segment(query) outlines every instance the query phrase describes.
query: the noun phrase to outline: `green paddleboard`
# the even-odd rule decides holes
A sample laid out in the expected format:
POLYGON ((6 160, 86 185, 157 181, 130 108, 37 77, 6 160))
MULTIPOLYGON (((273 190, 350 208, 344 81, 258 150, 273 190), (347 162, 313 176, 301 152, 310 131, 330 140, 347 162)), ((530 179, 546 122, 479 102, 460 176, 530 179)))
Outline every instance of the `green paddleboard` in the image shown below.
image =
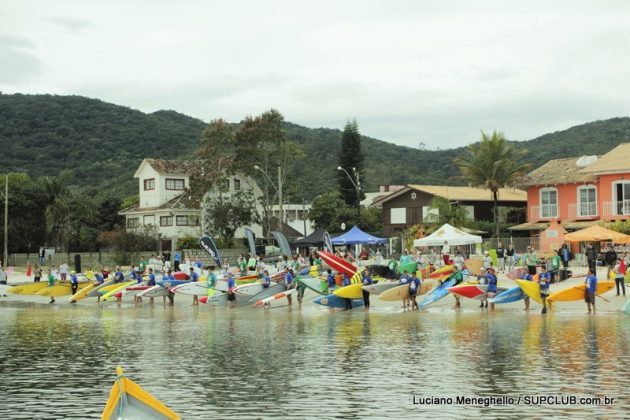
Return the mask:
POLYGON ((318 278, 314 278, 309 276, 298 276, 297 281, 301 283, 309 289, 319 294, 326 294, 327 284, 318 278), (323 285, 326 285, 326 288, 324 289, 323 285))

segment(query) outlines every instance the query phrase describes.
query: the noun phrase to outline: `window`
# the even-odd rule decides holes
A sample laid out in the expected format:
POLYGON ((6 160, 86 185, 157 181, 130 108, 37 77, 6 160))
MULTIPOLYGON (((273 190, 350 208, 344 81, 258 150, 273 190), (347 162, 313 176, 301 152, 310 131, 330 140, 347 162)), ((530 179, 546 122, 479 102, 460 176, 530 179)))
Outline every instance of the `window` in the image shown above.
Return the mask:
POLYGON ((135 217, 136 218, 128 218, 127 221, 127 228, 135 228, 139 227, 139 218, 135 217))
POLYGON ((461 205, 462 209, 466 212, 466 215, 467 219, 473 221, 474 219, 474 210, 475 210, 474 206, 470 205, 461 205))
POLYGON ((166 190, 184 190, 185 187, 185 183, 183 179, 171 179, 167 178, 165 181, 165 186, 166 190))
POLYGON ((439 209, 435 208, 431 208, 427 206, 423 206, 422 209, 422 218, 423 222, 435 222, 438 220, 439 216, 439 209))
POLYGON ((621 181, 613 184, 614 211, 616 215, 630 215, 630 182, 625 182, 621 181))
POLYGON ((597 203, 596 188, 593 186, 582 186, 578 188, 578 215, 583 217, 588 216, 597 216, 597 203))
POLYGON ((549 219, 550 218, 558 218, 558 210, 557 189, 553 188, 545 188, 540 190, 540 217, 549 219))
POLYGON ((177 215, 176 218, 176 225, 179 226, 198 226, 199 224, 199 218, 198 216, 190 215, 177 215))
POLYGON ((153 215, 145 215, 143 218, 143 224, 146 225, 155 225, 155 216, 153 215))
POLYGON ((406 224, 406 208, 391 208, 390 211, 390 224, 406 224))
POLYGON ((240 179, 236 179, 235 177, 234 182, 234 190, 236 191, 240 191, 241 189, 241 183, 240 179))
POLYGON ((150 178, 152 179, 145 179, 144 182, 144 189, 145 191, 154 190, 155 188, 155 178, 150 178))
POLYGON ((164 226, 162 227, 168 226, 172 226, 173 224, 173 216, 161 216, 160 219, 160 226, 164 226))

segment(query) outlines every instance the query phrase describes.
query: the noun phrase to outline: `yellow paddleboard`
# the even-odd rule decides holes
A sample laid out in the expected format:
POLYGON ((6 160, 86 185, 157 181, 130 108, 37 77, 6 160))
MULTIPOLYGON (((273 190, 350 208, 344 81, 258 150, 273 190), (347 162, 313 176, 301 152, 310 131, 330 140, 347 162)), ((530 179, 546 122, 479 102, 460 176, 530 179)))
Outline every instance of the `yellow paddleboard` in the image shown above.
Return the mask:
POLYGON ((480 275, 483 262, 481 260, 473 259, 466 259, 464 263, 465 267, 468 269, 471 274, 476 275, 480 275))
MULTIPOLYGON (((548 301, 576 301, 584 299, 585 295, 586 285, 584 284, 579 284, 581 285, 571 286, 553 293, 548 296, 548 301)), ((600 295, 607 292, 611 290, 615 287, 615 281, 598 281, 597 286, 597 290, 596 295, 600 295)))
POLYGON ((430 273, 429 276, 432 280, 433 279, 446 275, 450 276, 454 271, 455 269, 454 265, 447 265, 445 266, 440 268, 430 273))
POLYGON ((138 283, 134 280, 129 282, 119 283, 116 284, 117 286, 106 293, 102 295, 102 300, 106 301, 116 293, 123 290, 127 287, 135 284, 138 283))
MULTIPOLYGON (((58 297, 70 295, 72 292, 71 286, 69 282, 62 282, 64 283, 59 283, 54 286, 48 287, 41 290, 36 294, 40 296, 51 297, 58 297)), ((78 289, 82 289, 90 285, 90 283, 84 282, 78 284, 78 289)))
MULTIPOLYGON (((389 289, 378 295, 378 299, 385 301, 396 301, 404 299, 409 297, 409 284, 403 284, 389 289)), ((420 288, 418 295, 422 295, 434 288, 436 282, 428 281, 423 281, 420 288)))
POLYGON ((89 292, 99 285, 99 283, 92 283, 87 286, 82 288, 75 293, 75 294, 70 297, 69 301, 71 302, 75 302, 85 298, 89 292))
POLYGON ((112 290, 117 289, 122 283, 114 283, 107 286, 105 286, 101 288, 97 291, 101 296, 111 291, 112 290))
POLYGON ((538 303, 543 304, 542 300, 540 296, 540 287, 539 283, 533 281, 525 280, 514 280, 523 291, 526 295, 538 303))
POLYGON ((7 293, 13 294, 26 295, 32 295, 36 294, 43 289, 48 288, 48 281, 43 281, 45 282, 40 282, 23 284, 12 287, 7 290, 7 293))
POLYGON ((363 283, 355 283, 338 289, 333 292, 333 294, 339 297, 349 299, 361 299, 363 296, 362 291, 363 283))

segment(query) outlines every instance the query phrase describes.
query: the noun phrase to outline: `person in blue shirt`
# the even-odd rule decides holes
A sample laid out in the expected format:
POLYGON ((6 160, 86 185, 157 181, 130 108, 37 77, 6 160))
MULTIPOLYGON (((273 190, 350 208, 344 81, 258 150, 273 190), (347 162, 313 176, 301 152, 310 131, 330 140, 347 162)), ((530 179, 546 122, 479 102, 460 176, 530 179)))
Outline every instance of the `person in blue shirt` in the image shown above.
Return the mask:
POLYGON ((417 294, 420 290, 421 282, 420 280, 415 273, 414 273, 410 280, 409 281, 409 299, 411 303, 411 309, 419 309, 416 299, 417 294))
MULTIPOLYGON (((342 288, 351 284, 351 282, 347 274, 344 273, 343 275, 342 284, 342 288)), ((347 310, 351 310, 352 308, 352 300, 347 298, 345 298, 345 309, 347 310)))
MULTIPOLYGON (((294 278, 291 268, 287 266, 285 269, 285 273, 284 280, 286 290, 292 289, 295 287, 294 278)), ((292 304, 292 297, 293 296, 289 295, 287 297, 288 305, 291 306, 292 304)))
POLYGON ((78 289, 78 278, 75 272, 76 271, 71 271, 70 279, 71 283, 71 293, 72 295, 76 294, 76 293, 78 289))
POLYGON ((332 273, 332 271, 329 267, 329 269, 327 269, 327 277, 328 293, 331 293, 333 289, 334 289, 336 285, 335 281, 335 277, 332 273))
MULTIPOLYGON (((189 275, 191 282, 197 282, 199 278, 199 274, 196 272, 195 271, 193 267, 190 267, 190 275, 189 275)), ((199 303, 198 299, 198 295, 193 295, 193 301, 192 306, 198 305, 199 303)))
MULTIPOLYGON (((399 284, 402 285, 409 284, 410 280, 409 276, 408 271, 405 270, 400 278, 399 284)), ((410 305, 409 304, 409 299, 410 298, 406 297, 402 299, 403 304, 403 308, 405 308, 410 305)))
MULTIPOLYGON (((174 292, 168 290, 166 296, 165 294, 164 302, 167 297, 169 301, 168 305, 173 307, 174 303, 174 292)), ((168 269, 166 275, 163 276, 162 280, 164 281, 173 282, 175 279, 170 269, 168 269)))
MULTIPOLYGON (((149 267, 148 272, 149 272, 148 277, 148 286, 155 286, 156 284, 155 274, 153 273, 153 269, 149 267)), ((149 304, 151 304, 151 306, 154 302, 154 298, 152 297, 151 296, 149 304)), ((140 282, 142 281, 142 277, 140 275, 140 282)))
POLYGON ((174 255, 174 269, 175 271, 179 271, 179 268, 182 257, 181 252, 178 250, 177 249, 174 255))
POLYGON ((551 272, 547 270, 546 265, 541 265, 542 271, 539 275, 540 294, 543 304, 543 308, 541 312, 542 314, 546 314, 547 310, 547 297, 549 294, 549 288, 551 281, 551 272))
MULTIPOLYGON (((115 283, 118 283, 123 281, 124 279, 124 275, 121 270, 120 267, 117 267, 116 271, 114 274, 114 279, 115 283)), ((98 275, 97 278, 98 280, 98 275)))
POLYGON ((271 280, 268 270, 264 270, 262 278, 262 285, 264 289, 270 287, 271 280))
MULTIPOLYGON (((492 298, 496 296, 497 290, 497 279, 494 268, 491 267, 487 269, 486 278, 488 288, 487 289, 487 297, 492 298)), ((494 312, 494 303, 490 303, 490 310, 494 312)), ((487 300, 486 303, 487 306, 487 300)))
POLYGON ((585 301, 587 305, 588 313, 591 314, 591 307, 592 309, 592 313, 595 314, 595 297, 597 289, 597 278, 594 273, 593 269, 589 269, 588 274, 586 277, 585 282, 586 287, 585 292, 585 301))
MULTIPOLYGON (((368 269, 367 268, 363 271, 362 276, 362 282, 363 286, 367 286, 373 284, 373 282, 368 269)), ((370 292, 363 289, 362 292, 365 309, 365 310, 369 310, 370 306, 370 292)))
MULTIPOLYGON (((530 305, 530 300, 529 296, 525 295, 524 298, 524 302, 525 306, 524 310, 529 311, 530 305)), ((522 280, 532 281, 532 277, 529 273, 525 272, 521 277, 522 280)))
POLYGON ((228 298, 228 307, 232 308, 236 305, 235 304, 236 299, 234 290, 236 286, 234 278, 232 273, 229 273, 228 276, 227 285, 228 289, 227 294, 228 292, 227 300, 228 298))

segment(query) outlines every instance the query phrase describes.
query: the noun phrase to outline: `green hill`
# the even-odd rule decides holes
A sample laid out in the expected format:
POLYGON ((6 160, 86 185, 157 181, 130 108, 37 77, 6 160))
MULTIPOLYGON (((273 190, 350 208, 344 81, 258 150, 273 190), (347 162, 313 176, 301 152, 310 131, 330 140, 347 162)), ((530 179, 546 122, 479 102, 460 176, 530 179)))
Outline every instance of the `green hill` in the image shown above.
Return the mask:
MULTIPOLYGON (((132 176, 140 161, 146 157, 169 159, 192 157, 206 124, 202 121, 173 111, 160 111, 149 114, 98 100, 77 96, 0 94, 0 145, 3 157, 2 170, 27 172, 32 176, 60 176, 65 184, 81 188, 91 186, 110 191, 113 195, 122 196, 137 194, 137 185, 132 176)), ((462 153, 464 148, 435 151, 425 151, 396 145, 368 137, 363 137, 363 148, 366 159, 366 169, 362 182, 366 190, 373 190, 381 184, 425 183, 429 184, 458 183, 451 178, 459 174, 451 159, 462 153)), ((292 182, 299 186, 290 200, 310 199, 319 194, 336 188, 337 155, 340 148, 341 130, 304 127, 286 122, 286 131, 289 138, 301 145, 307 157, 289 169, 292 182)), ((624 117, 589 123, 545 135, 527 142, 518 142, 519 147, 528 148, 527 160, 538 166, 550 159, 587 154, 603 154, 621 142, 630 141, 630 118, 624 117)))

